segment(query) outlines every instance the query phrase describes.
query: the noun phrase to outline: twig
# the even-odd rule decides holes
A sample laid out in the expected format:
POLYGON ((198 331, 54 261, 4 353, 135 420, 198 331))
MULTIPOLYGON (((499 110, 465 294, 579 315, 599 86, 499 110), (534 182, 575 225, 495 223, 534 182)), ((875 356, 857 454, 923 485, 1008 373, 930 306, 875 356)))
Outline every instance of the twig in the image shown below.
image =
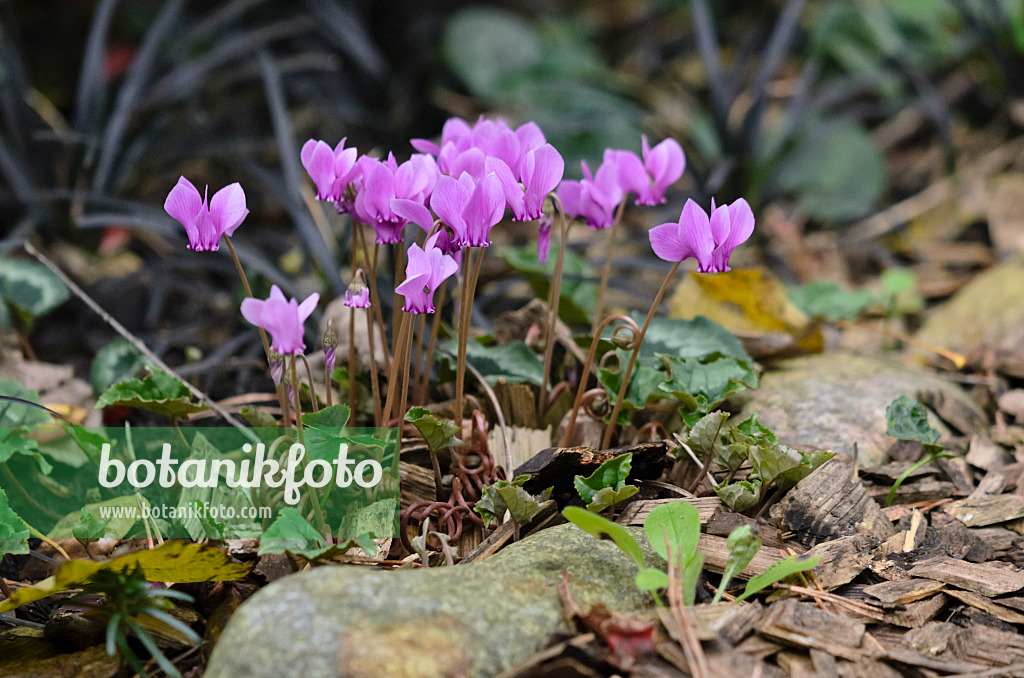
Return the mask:
POLYGON ((183 379, 143 343, 108 313, 94 300, 87 294, 61 269, 41 253, 30 242, 24 242, 24 249, 60 278, 68 288, 108 324, 160 369, 179 379, 194 397, 205 403, 226 421, 237 428, 247 430, 247 428, 209 396, 189 382, 183 379))

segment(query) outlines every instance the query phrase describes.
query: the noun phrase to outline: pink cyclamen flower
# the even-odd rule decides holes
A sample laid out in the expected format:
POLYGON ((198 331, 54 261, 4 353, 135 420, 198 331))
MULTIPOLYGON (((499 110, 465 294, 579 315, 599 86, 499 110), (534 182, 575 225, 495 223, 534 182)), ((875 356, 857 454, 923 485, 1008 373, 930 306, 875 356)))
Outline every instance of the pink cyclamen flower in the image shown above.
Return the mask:
POLYGON ((408 220, 395 213, 392 207, 392 200, 410 200, 422 204, 432 192, 438 176, 437 164, 430 155, 414 155, 400 166, 391 154, 384 162, 365 156, 359 159, 362 169, 363 181, 355 201, 354 212, 358 219, 374 228, 376 235, 376 242, 380 244, 395 244, 402 241, 402 231, 408 220))
POLYGON ((584 178, 580 181, 563 181, 556 192, 567 215, 575 217, 583 217, 592 229, 603 229, 613 225, 617 207, 624 197, 624 192, 620 184, 618 163, 604 161, 593 176, 586 162, 582 162, 584 178))
POLYGON ((564 160, 557 150, 550 144, 546 143, 536 148, 531 148, 523 155, 520 176, 522 185, 517 181, 511 169, 506 163, 496 158, 488 158, 487 167, 492 168, 500 183, 508 204, 512 210, 515 221, 532 221, 541 217, 544 201, 548 194, 558 186, 564 176, 564 160))
POLYGON ((200 195, 192 183, 182 176, 169 193, 164 204, 165 211, 185 228, 189 242, 188 248, 197 251, 218 251, 220 238, 225 234, 230 237, 248 214, 244 191, 237 182, 229 185, 216 192, 207 207, 207 198, 200 195))
POLYGON ((439 285, 458 270, 458 265, 452 257, 442 252, 436 243, 441 233, 437 233, 427 239, 422 249, 416 243, 410 247, 407 254, 406 279, 396 289, 396 293, 403 295, 405 299, 403 311, 414 314, 434 313, 433 295, 439 285))
POLYGON ((754 216, 748 203, 742 197, 731 204, 716 207, 712 201, 711 217, 692 200, 688 200, 684 206, 678 223, 665 223, 649 230, 649 238, 655 254, 663 260, 677 262, 692 257, 698 261, 698 272, 716 273, 729 271, 729 258, 734 249, 749 238, 754 228, 754 216))
POLYGON ((637 204, 644 205, 651 205, 660 204, 665 202, 664 194, 667 187, 677 181, 682 175, 685 169, 685 157, 682 147, 675 139, 667 138, 653 148, 650 147, 646 136, 642 136, 642 151, 644 162, 644 166, 652 181, 645 193, 637 195, 637 204))
POLYGON ((267 300, 248 298, 242 301, 241 310, 243 317, 252 324, 262 328, 272 335, 272 349, 283 355, 300 353, 305 350, 303 325, 318 304, 319 294, 314 292, 300 304, 295 298, 287 300, 278 286, 273 285, 267 300))
POLYGON ((357 148, 344 148, 346 139, 344 137, 333 150, 326 142, 310 139, 303 145, 300 155, 302 163, 317 188, 317 199, 336 202, 343 200, 346 186, 360 174, 360 168, 357 162, 357 148))
POLYGON ((477 182, 467 173, 463 173, 457 180, 448 176, 441 176, 438 180, 430 200, 430 205, 441 220, 451 228, 454 233, 457 244, 463 247, 485 247, 491 245, 488 237, 491 229, 502 219, 506 203, 500 182, 494 174, 488 174, 477 182))

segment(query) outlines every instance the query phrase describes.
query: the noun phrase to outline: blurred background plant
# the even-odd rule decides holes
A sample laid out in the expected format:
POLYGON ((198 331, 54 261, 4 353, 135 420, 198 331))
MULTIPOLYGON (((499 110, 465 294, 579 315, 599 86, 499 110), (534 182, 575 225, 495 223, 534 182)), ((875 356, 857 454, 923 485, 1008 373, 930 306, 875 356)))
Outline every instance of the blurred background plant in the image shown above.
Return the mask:
MULTIPOLYGON (((688 195, 698 199, 748 197, 772 238, 792 229, 857 235, 862 226, 846 227, 931 185, 981 151, 998 147, 1024 126, 1024 0, 777 0, 766 2, 672 0, 511 3, 221 0, 217 1, 20 0, 0 3, 0 208, 5 218, 1 251, 11 253, 28 237, 40 242, 120 320, 163 355, 172 354, 186 374, 210 378, 220 364, 244 381, 259 376, 259 341, 250 327, 224 324, 225 311, 240 300, 229 258, 197 256, 184 249, 184 235, 160 207, 179 174, 200 178, 215 189, 237 179, 248 189, 251 213, 236 241, 243 263, 259 274, 257 294, 275 282, 291 297, 317 290, 344 291, 339 269, 348 262, 349 222, 322 209, 299 163, 298 148, 310 136, 407 156, 409 137, 434 136, 447 116, 503 115, 514 121, 536 120, 566 157, 569 176, 578 176, 579 159, 596 162, 605 146, 639 150, 639 134, 677 137, 687 151, 688 172, 666 206, 626 219, 642 227, 668 220, 688 195)), ((81 363, 114 337, 78 303, 35 324, 34 343, 51 358, 81 363), (84 329, 74 338, 66 333, 69 318, 84 329)), ((790 282, 805 282, 814 275, 778 249, 780 238, 759 256, 790 282)), ((907 252, 856 239, 875 270, 906 260, 907 252)), ((511 280, 478 297, 481 304, 509 307, 511 280)), ((643 268, 645 252, 616 261, 622 267, 643 268)), ((533 235, 511 226, 508 242, 526 244, 533 235)), ((645 229, 635 227, 630 241, 646 240, 645 229)))

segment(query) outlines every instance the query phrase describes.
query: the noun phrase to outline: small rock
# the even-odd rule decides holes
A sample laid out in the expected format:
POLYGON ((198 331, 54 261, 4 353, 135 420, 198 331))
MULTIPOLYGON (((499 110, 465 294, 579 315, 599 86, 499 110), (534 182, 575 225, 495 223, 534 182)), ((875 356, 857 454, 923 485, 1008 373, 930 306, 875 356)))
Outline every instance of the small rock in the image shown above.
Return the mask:
POLYGON ((1006 392, 999 396, 998 401, 999 408, 1004 412, 1011 415, 1019 422, 1024 421, 1024 389, 1014 389, 1006 392))
MULTIPOLYGON (((278 678, 289 674, 313 678, 400 676, 423 678, 459 675, 474 678, 492 676, 538 652, 565 623, 557 586, 567 571, 573 598, 584 607, 600 602, 613 611, 631 611, 646 607, 651 601, 635 587, 636 565, 610 542, 597 540, 570 524, 549 528, 508 547, 485 561, 463 566, 385 572, 350 566, 323 567, 285 577, 257 593, 236 611, 213 652, 206 674, 207 678, 278 678)), ((642 528, 628 528, 643 546, 648 564, 655 564, 658 558, 646 545, 642 528)))
MULTIPOLYGON (((900 395, 915 397, 922 393, 938 393, 946 402, 955 401, 984 419, 977 405, 957 385, 923 369, 909 367, 893 361, 842 354, 832 353, 799 357, 781 363, 763 376, 758 389, 739 394, 731 401, 743 407, 738 420, 757 414, 761 423, 774 431, 783 443, 825 449, 852 456, 856 443, 861 466, 883 465, 888 460, 885 453, 895 441, 886 435, 885 408, 900 395)), ((930 423, 941 431, 948 430, 934 414, 930 423)))

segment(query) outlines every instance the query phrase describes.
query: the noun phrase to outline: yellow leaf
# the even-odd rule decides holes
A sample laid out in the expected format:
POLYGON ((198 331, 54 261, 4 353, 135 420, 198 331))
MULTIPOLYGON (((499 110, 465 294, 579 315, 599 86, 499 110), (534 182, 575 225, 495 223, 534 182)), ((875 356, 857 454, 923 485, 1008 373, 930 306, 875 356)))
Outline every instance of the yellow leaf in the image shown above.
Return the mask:
POLYGON ((690 273, 680 283, 670 301, 670 317, 688 319, 703 315, 736 333, 752 334, 784 332, 793 336, 800 347, 809 352, 820 352, 823 348, 823 339, 819 328, 797 307, 790 301, 785 286, 771 273, 762 269, 735 269, 727 273, 690 273))
POLYGON ((159 548, 126 554, 105 562, 96 562, 85 560, 71 560, 62 565, 56 575, 43 580, 32 586, 20 589, 8 599, 0 602, 0 614, 18 607, 66 590, 80 588, 87 584, 101 571, 122 572, 140 567, 148 580, 175 583, 236 580, 244 577, 249 571, 250 565, 231 562, 226 553, 214 547, 178 540, 169 540, 159 548))

